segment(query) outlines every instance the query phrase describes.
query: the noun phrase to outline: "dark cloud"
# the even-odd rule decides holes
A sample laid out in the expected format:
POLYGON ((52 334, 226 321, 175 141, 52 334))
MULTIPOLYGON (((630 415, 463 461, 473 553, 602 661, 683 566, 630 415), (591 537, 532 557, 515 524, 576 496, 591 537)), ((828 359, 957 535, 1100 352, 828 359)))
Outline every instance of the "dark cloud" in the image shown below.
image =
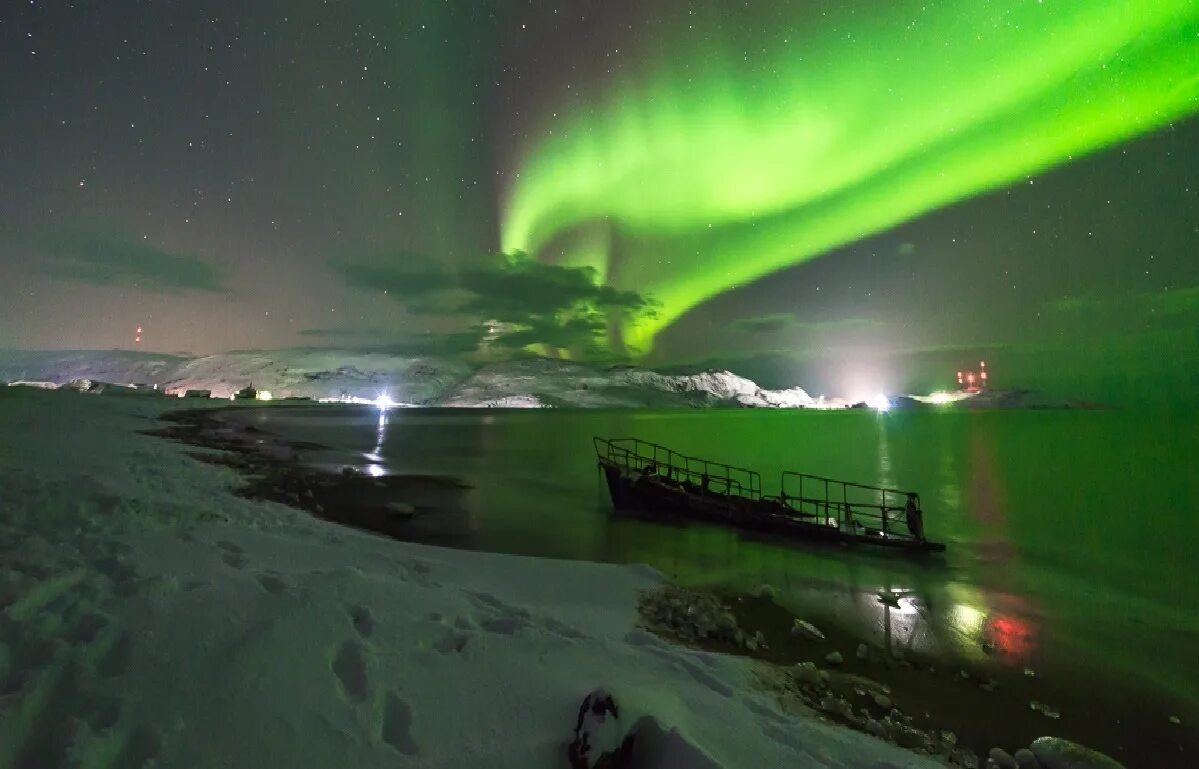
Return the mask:
POLYGON ((737 319, 731 324, 731 328, 735 331, 747 333, 759 334, 774 333, 797 325, 797 318, 791 313, 779 313, 764 316, 752 317, 737 319))
POLYGON ((606 320, 596 312, 561 320, 551 319, 533 319, 518 327, 497 334, 494 342, 497 346, 510 349, 520 349, 530 345, 543 344, 558 348, 582 350, 594 353, 600 352, 599 341, 607 328, 606 320))
POLYGON ((452 357, 476 352, 488 331, 485 326, 477 325, 461 331, 442 333, 433 332, 411 335, 404 335, 375 328, 359 330, 345 329, 305 329, 299 332, 301 336, 316 340, 328 340, 333 347, 314 347, 305 349, 335 349, 413 357, 452 357))
POLYGON ((811 340, 824 340, 839 339, 868 332, 877 331, 886 327, 882 322, 868 318, 852 317, 823 320, 802 321, 790 312, 736 319, 729 324, 729 329, 737 333, 766 335, 785 331, 793 337, 811 340))
POLYGON ((553 315, 583 305, 622 312, 642 312, 650 309, 650 303, 636 292, 619 290, 608 286, 597 285, 597 274, 592 267, 570 267, 542 263, 517 254, 512 260, 482 269, 467 270, 461 274, 461 287, 474 296, 463 308, 468 312, 511 322, 553 315))
POLYGON ((440 334, 428 334, 410 337, 375 349, 380 352, 403 356, 422 357, 445 357, 468 354, 477 351, 486 331, 484 327, 470 327, 465 331, 440 334))
POLYGON ((171 253, 118 233, 78 230, 51 234, 37 239, 34 244, 44 257, 40 269, 51 275, 68 278, 92 285, 135 287, 144 290, 166 292, 185 291, 226 292, 214 267, 196 256, 171 253))
POLYGON ((491 264, 463 269, 455 273, 386 268, 371 264, 334 262, 331 267, 351 286, 375 292, 382 290, 405 305, 410 313, 434 315, 458 315, 499 324, 486 332, 489 342, 498 348, 517 349, 536 344, 575 350, 598 350, 610 324, 614 319, 653 314, 654 302, 638 293, 599 285, 593 267, 571 267, 541 263, 522 254, 496 258, 491 264))

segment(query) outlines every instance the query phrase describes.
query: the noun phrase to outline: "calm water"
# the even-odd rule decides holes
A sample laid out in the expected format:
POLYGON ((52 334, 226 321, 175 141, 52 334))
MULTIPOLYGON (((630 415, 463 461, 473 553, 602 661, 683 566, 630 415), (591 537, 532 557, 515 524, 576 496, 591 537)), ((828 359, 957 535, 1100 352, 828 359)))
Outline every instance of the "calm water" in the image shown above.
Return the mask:
POLYGON ((899 413, 772 411, 391 411, 383 418, 370 408, 255 409, 244 417, 277 434, 333 445, 371 472, 452 474, 470 484, 460 508, 414 522, 412 538, 486 550, 564 558, 649 564, 683 584, 749 587, 766 581, 781 591, 783 603, 864 636, 985 666, 1070 670, 1081 678, 1093 671, 1124 677, 1195 706, 1199 682, 1199 569, 1195 563, 1199 535, 1199 417, 1100 412, 899 413), (783 468, 921 492, 929 537, 949 543, 946 555, 924 560, 839 547, 797 546, 706 525, 683 526, 613 515, 594 460, 592 435, 641 437, 692 454, 760 469, 769 494, 783 468), (884 608, 874 596, 881 587, 906 593, 898 610, 884 608))

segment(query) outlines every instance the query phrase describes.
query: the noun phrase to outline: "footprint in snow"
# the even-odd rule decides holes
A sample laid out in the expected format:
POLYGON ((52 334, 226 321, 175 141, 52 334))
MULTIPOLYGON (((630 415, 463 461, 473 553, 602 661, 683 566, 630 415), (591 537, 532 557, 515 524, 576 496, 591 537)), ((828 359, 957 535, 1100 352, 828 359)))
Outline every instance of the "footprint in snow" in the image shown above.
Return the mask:
POLYGON ((348 612, 354 628, 358 635, 365 639, 370 637, 374 630, 375 624, 374 618, 370 611, 365 607, 358 605, 349 607, 348 612))
POLYGON ((262 588, 268 593, 276 595, 283 593, 287 590, 287 583, 276 574, 268 573, 262 573, 256 577, 262 588))
POLYGON ((381 728, 381 739, 397 751, 406 755, 419 755, 419 749, 411 734, 412 713, 409 705, 394 692, 389 692, 386 697, 381 728))
POLYGON ((364 702, 369 694, 366 651, 362 644, 356 641, 345 641, 338 649, 332 662, 332 670, 339 682, 343 691, 348 698, 357 702, 364 702))

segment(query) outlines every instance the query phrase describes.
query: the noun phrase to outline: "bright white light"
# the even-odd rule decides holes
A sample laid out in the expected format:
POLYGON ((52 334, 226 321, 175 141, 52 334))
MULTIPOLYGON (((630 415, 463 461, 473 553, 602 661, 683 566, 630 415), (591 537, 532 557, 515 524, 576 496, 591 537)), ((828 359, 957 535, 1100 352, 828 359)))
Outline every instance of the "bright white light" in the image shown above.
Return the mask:
POLYGON ((879 393, 872 397, 866 399, 865 403, 868 407, 880 412, 887 412, 892 406, 892 404, 884 394, 879 393))
POLYGON ((980 634, 986 619, 986 613, 973 606, 962 604, 956 604, 951 607, 950 618, 953 625, 959 630, 973 636, 980 634))
POLYGON ((375 477, 380 477, 386 474, 385 468, 377 464, 370 464, 365 467, 365 472, 368 476, 375 477))
POLYGON ((270 391, 262 390, 258 391, 256 396, 258 400, 263 401, 270 401, 274 398, 270 391))
POLYGON ((395 401, 386 393, 381 393, 375 398, 374 405, 380 409, 388 409, 396 405, 395 401))

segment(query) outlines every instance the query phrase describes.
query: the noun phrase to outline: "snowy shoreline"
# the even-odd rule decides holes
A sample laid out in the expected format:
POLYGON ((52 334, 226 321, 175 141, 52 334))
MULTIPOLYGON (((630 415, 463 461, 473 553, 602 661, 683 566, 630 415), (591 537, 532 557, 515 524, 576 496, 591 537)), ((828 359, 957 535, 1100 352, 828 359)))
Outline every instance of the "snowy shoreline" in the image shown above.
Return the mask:
POLYGON ((459 359, 403 356, 382 352, 324 349, 241 351, 201 356, 168 355, 130 351, 25 351, 0 349, 0 381, 23 381, 34 385, 63 386, 78 381, 158 388, 159 393, 181 395, 190 390, 208 392, 215 398, 227 398, 249 385, 274 397, 353 402, 372 401, 381 396, 403 405, 464 408, 492 407, 511 408, 693 408, 726 407, 788 408, 845 408, 852 404, 840 398, 813 397, 799 387, 773 391, 726 370, 670 375, 628 365, 598 368, 571 361, 532 357, 472 365, 459 359))
POLYGON ((178 446, 137 432, 155 428, 161 411, 178 403, 157 399, 93 397, 6 387, 0 394, 1 482, 4 496, 3 645, 0 709, 0 768, 27 766, 422 766, 565 767, 565 749, 581 699, 598 685, 616 693, 630 713, 651 714, 722 766, 936 766, 931 760, 810 717, 785 716, 754 683, 748 660, 671 645, 637 628, 637 593, 660 583, 647 569, 454 551, 387 540, 324 522, 282 505, 244 500, 230 492, 237 480, 230 470, 194 461, 178 446))
MULTIPOLYGON (((757 688, 768 690, 784 711, 821 718, 936 758, 949 766, 977 766, 989 755, 997 759, 986 766, 1008 766, 1003 757, 1030 759, 1030 741, 1044 756, 1054 749, 1086 751, 1056 738, 1036 738, 1048 727, 1089 743, 1102 743, 1124 755, 1129 753, 1109 731, 1081 720, 1086 699, 1099 710, 1102 699, 1128 731, 1154 742, 1154 747, 1135 745, 1130 752, 1160 766, 1175 766, 1175 755, 1162 762, 1162 752, 1191 750, 1175 744, 1174 727, 1157 705, 1129 712, 1121 696, 1139 697, 1133 688, 1109 689, 1111 682, 1069 683, 1071 671, 1053 668, 1035 673, 1035 681, 1019 668, 982 667, 962 657, 880 646, 875 639, 841 626, 837 617, 809 607, 798 615, 817 619, 824 633, 791 612, 796 610, 776 601, 774 588, 762 584, 745 593, 719 586, 691 590, 667 583, 639 592, 640 625, 667 640, 697 650, 737 656, 762 663, 753 667, 757 688), (1062 711, 1047 703, 1064 704, 1068 724, 1060 721, 1062 711), (1013 746, 1012 755, 993 745, 1013 746), (663 609, 675 619, 663 622, 663 609)), ((448 541, 435 523, 421 532, 410 527, 417 521, 435 520, 457 505, 456 492, 466 487, 458 477, 395 474, 371 475, 363 470, 352 452, 339 460, 336 450, 314 443, 289 441, 267 429, 255 415, 277 408, 270 405, 191 410, 164 415, 172 425, 158 434, 198 447, 221 450, 217 464, 237 469, 247 482, 237 492, 250 498, 278 501, 331 521, 407 541, 441 545, 448 541), (308 453, 321 457, 314 464, 308 453)), ((1100 763, 1074 763, 1071 768, 1118 766, 1100 754, 1087 752, 1100 763)), ((466 541, 452 546, 476 551, 478 544, 466 541)), ((883 603, 885 595, 864 597, 883 603)))

